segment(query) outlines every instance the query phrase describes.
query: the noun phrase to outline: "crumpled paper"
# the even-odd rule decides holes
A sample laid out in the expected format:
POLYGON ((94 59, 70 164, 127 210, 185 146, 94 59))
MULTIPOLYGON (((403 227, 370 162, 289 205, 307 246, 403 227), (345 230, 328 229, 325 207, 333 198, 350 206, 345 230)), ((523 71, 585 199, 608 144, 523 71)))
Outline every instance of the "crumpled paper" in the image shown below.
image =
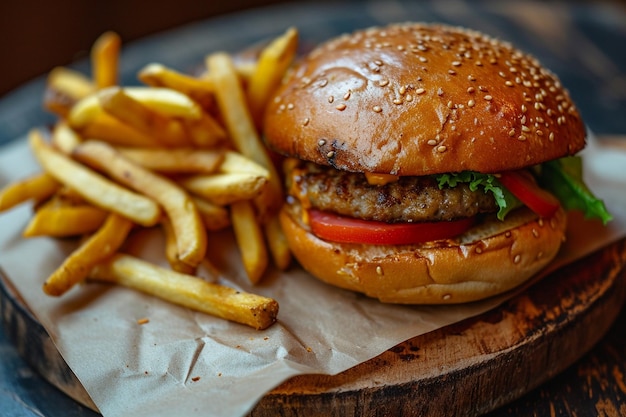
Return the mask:
MULTIPOLYGON (((61 298, 46 297, 41 288, 43 281, 75 247, 76 241, 44 238, 22 239, 21 233, 31 214, 32 207, 24 205, 0 215, 0 264, 29 307, 48 332, 62 355, 105 417, 132 416, 241 416, 246 414, 265 393, 294 375, 313 373, 336 374, 365 361, 408 339, 492 309, 511 296, 506 295, 479 302, 455 306, 408 306, 386 305, 371 299, 321 283, 296 266, 286 272, 272 271, 262 284, 252 287, 247 281, 231 234, 227 232, 210 235, 209 260, 220 272, 202 269, 203 276, 237 288, 275 298, 280 304, 279 321, 269 329, 260 331, 181 308, 125 288, 93 283, 78 286, 61 298), (141 325, 136 321, 148 317, 149 323, 141 325)), ((626 235, 626 161, 626 151, 604 148, 593 139, 584 153, 587 182, 598 196, 603 198, 615 218, 605 229, 597 220, 576 224, 552 268, 574 260, 626 235)), ((0 186, 40 170, 22 139, 0 150, 0 186)), ((157 229, 134 235, 127 249, 140 256, 162 264, 163 239, 157 229)))

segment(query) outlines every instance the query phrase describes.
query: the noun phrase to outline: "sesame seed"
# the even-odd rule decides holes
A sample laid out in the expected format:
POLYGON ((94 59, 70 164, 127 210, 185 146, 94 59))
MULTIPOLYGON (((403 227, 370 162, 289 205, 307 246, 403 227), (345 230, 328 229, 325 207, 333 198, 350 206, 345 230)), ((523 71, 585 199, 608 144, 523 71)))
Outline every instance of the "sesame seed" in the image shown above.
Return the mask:
POLYGON ((421 95, 421 94, 425 93, 425 89, 423 88, 419 88, 415 90, 415 92, 417 95, 421 95))
POLYGON ((382 79, 378 81, 378 85, 382 87, 383 87, 389 84, 389 81, 385 79, 382 79))
POLYGON ((345 105, 347 104, 342 103, 340 104, 338 104, 335 108, 340 111, 341 111, 345 110, 347 106, 345 105))
POLYGON ((447 107, 450 109, 452 109, 454 107, 452 101, 450 101, 447 103, 447 107))
POLYGON ((394 104, 399 105, 403 103, 403 101, 399 98, 395 98, 393 101, 394 104))
POLYGON ((543 131, 541 130, 536 130, 536 134, 539 136, 543 136, 543 131))
POLYGON ((376 60, 375 59, 374 64, 378 66, 382 66, 383 64, 384 63, 380 60, 376 60))
POLYGON ((442 297, 442 299, 448 301, 446 300, 450 300, 452 297, 452 295, 448 293, 449 294, 444 294, 442 297))
POLYGON ((486 92, 487 90, 487 88, 483 86, 479 85, 478 88, 481 92, 486 92))
POLYGON ((446 152, 447 148, 445 145, 441 145, 437 147, 437 152, 442 153, 446 152))
POLYGON ((330 151, 326 154, 327 158, 333 158, 335 154, 335 152, 334 151, 330 151))
POLYGON ((411 94, 407 94, 405 98, 405 101, 410 102, 413 100, 413 96, 411 94))
POLYGON ((475 88, 473 87, 468 87, 466 91, 470 94, 475 92, 475 88))
POLYGON ((536 238, 540 237, 539 236, 539 232, 537 231, 538 230, 533 228, 532 231, 533 236, 536 238))
POLYGON ((521 130, 524 132, 530 132, 531 130, 530 128, 525 125, 522 125, 521 130))
POLYGON ((288 110, 292 110, 294 108, 294 104, 293 103, 289 103, 287 106, 287 107, 288 110))
POLYGON ((420 62, 424 63, 428 62, 427 58, 423 57, 419 57, 420 62))
POLYGON ((474 81, 476 80, 475 76, 471 75, 467 75, 469 76, 467 77, 469 81, 474 81))
POLYGON ((508 80, 506 82, 505 80, 505 85, 509 87, 510 87, 514 86, 513 82, 512 82, 508 80))
POLYGON ((469 108, 470 107, 474 107, 475 103, 475 101, 473 100, 469 100, 467 104, 469 108))
POLYGON ((302 125, 305 126, 307 126, 309 124, 310 120, 309 118, 305 118, 303 121, 302 125))
POLYGON ((350 90, 344 94, 343 98, 344 100, 348 100, 351 96, 351 92, 350 90))
POLYGON ((374 106, 373 109, 373 111, 378 113, 382 112, 382 108, 379 106, 374 106))
POLYGON ((477 254, 481 254, 483 253, 483 249, 480 247, 476 247, 475 251, 477 254))
POLYGON ((451 75, 456 75, 456 71, 455 71, 451 69, 447 71, 449 72, 448 73, 451 75))
POLYGON ((476 61, 475 65, 477 66, 481 66, 483 65, 482 62, 483 61, 476 61))
POLYGON ((437 95, 440 96, 442 96, 444 93, 443 89, 440 86, 437 91, 437 95))
POLYGON ((521 260, 521 255, 517 254, 514 258, 513 260, 515 264, 519 263, 521 260))
POLYGON ((490 95, 485 95, 484 98, 485 100, 490 101, 492 100, 492 96, 490 95))
POLYGON ((453 61, 452 64, 453 66, 457 67, 461 66, 461 62, 459 61, 453 61))
POLYGON ((506 232, 505 233, 505 237, 510 238, 512 235, 513 234, 509 231, 508 231, 506 232))
POLYGON ((521 109, 522 113, 526 113, 527 111, 527 106, 523 104, 522 103, 521 109))
POLYGON ((498 74, 500 77, 505 78, 506 78, 506 74, 504 72, 500 71, 498 74))
POLYGON ((377 275, 381 275, 380 276, 384 275, 382 267, 380 265, 376 267, 376 271, 377 275))
POLYGON ((431 146, 435 146, 437 144, 437 140, 433 139, 431 139, 427 141, 427 144, 431 146))
POLYGON ((520 135, 518 138, 519 141, 525 141, 527 139, 525 135, 520 135))
POLYGON ((329 103, 333 103, 334 101, 334 95, 333 97, 332 95, 328 97, 328 101, 329 103))
POLYGON ((324 146, 326 144, 326 140, 325 139, 321 139, 318 141, 318 145, 320 146, 324 146))

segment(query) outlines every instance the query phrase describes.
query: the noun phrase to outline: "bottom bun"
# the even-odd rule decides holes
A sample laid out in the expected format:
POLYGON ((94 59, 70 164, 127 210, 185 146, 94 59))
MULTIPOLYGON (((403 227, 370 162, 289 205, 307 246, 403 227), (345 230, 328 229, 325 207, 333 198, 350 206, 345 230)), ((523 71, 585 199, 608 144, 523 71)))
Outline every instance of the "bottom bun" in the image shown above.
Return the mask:
POLYGON ((519 286, 546 266, 555 256, 565 238, 566 214, 560 209, 551 219, 539 219, 528 210, 522 209, 510 214, 505 222, 491 220, 476 226, 457 238, 415 245, 390 246, 334 243, 323 240, 313 235, 300 220, 299 206, 287 204, 281 213, 280 220, 292 252, 303 268, 322 281, 346 289, 366 294, 383 302, 405 304, 447 304, 468 302, 486 298, 519 286))

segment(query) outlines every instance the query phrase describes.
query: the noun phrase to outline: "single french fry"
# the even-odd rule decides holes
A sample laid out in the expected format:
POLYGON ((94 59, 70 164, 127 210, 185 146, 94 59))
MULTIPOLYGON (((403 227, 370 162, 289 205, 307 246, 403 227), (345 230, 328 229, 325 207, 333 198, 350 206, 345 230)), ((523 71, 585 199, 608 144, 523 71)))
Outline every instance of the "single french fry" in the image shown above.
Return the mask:
POLYGON ((275 39, 261 51, 255 70, 250 79, 247 86, 247 94, 251 115, 258 129, 261 125, 262 115, 271 94, 276 89, 285 73, 296 55, 298 43, 298 31, 294 28, 289 28, 283 35, 275 39))
POLYGON ((35 156, 44 170, 58 181, 73 189, 87 201, 106 210, 115 212, 144 226, 151 226, 157 223, 161 215, 161 211, 159 207, 152 199, 135 193, 111 181, 55 150, 45 142, 39 130, 31 130, 29 134, 29 143, 35 156))
POLYGON ((119 284, 149 294, 178 305, 221 318, 246 325, 259 330, 265 329, 275 323, 279 307, 278 303, 273 299, 254 294, 244 292, 225 286, 208 282, 200 278, 176 272, 144 261, 128 255, 116 254, 114 256, 96 266, 90 274, 90 279, 119 284))
POLYGON ((61 188, 61 184, 52 176, 46 173, 42 173, 34 176, 11 183, 0 190, 0 212, 4 211, 30 200, 37 202, 43 201, 52 195, 61 188))
POLYGON ((252 199, 260 195, 267 184, 267 178, 253 174, 245 173, 222 173, 224 174, 204 175, 196 175, 178 180, 179 184, 191 192, 206 199, 211 202, 218 205, 227 205, 237 201, 252 199))
POLYGON ((291 252, 286 237, 278 219, 278 215, 273 215, 264 226, 264 230, 270 253, 271 253, 274 264, 281 270, 286 270, 289 266, 291 262, 291 252))
POLYGON ((45 204, 38 208, 23 232, 23 237, 49 236, 50 237, 64 237, 79 236, 84 234, 91 233, 98 229, 105 221, 109 212, 91 205, 59 205, 49 202, 53 204, 45 204))
POLYGON ((219 167, 219 171, 225 173, 248 173, 264 177, 268 179, 270 178, 270 171, 249 158, 245 157, 240 152, 226 151, 223 160, 219 167))
POLYGON ((66 122, 60 121, 56 123, 53 129, 51 138, 51 142, 54 147, 64 153, 68 155, 72 152, 73 148, 77 146, 82 140, 79 134, 69 127, 66 122))
POLYGON ((268 265, 268 257, 262 230, 256 219, 253 203, 247 200, 242 200, 231 205, 231 220, 236 241, 240 251, 242 260, 250 282, 254 284, 259 282, 268 265))
POLYGON ((169 146, 185 145, 189 143, 186 133, 181 123, 176 119, 167 117, 159 113, 152 110, 127 94, 123 88, 117 87, 111 87, 99 91, 98 98, 104 111, 112 115, 126 124, 149 136, 153 137, 159 142, 169 146))
POLYGON ((161 148, 123 148, 116 148, 122 155, 145 168, 155 171, 165 173, 177 173, 181 174, 194 173, 203 173, 207 174, 216 172, 224 159, 224 152, 220 150, 202 150, 190 148, 177 148, 173 149, 161 148))
POLYGON ((106 173, 119 182, 153 199, 161 205, 172 223, 178 244, 178 255, 180 260, 192 266, 196 266, 201 262, 205 255, 207 244, 206 230, 195 205, 185 190, 169 179, 145 169, 126 158, 112 147, 104 142, 86 141, 74 149, 73 156, 84 163, 106 173))
POLYGON ((227 208, 212 203, 199 197, 193 196, 192 197, 207 229, 211 231, 216 231, 224 229, 231 225, 230 214, 227 208))
POLYGON ((121 39, 116 33, 108 31, 104 33, 97 39, 92 47, 91 53, 92 77, 98 89, 118 84, 118 71, 119 57, 121 45, 121 39))
POLYGON ((59 296, 65 293, 76 284, 84 280, 95 265, 101 262, 109 257, 118 250, 125 240, 133 225, 131 221, 114 213, 110 213, 102 227, 66 258, 62 265, 58 268, 48 277, 43 286, 43 289, 46 294, 53 296, 59 296))
POLYGON ((178 256, 178 243, 176 239, 176 234, 168 217, 162 217, 161 224, 165 237, 165 255, 171 268, 175 271, 191 275, 195 274, 196 268, 184 262, 182 262, 178 256))
POLYGON ((180 92, 191 98, 206 108, 212 106, 213 100, 213 91, 214 87, 210 80, 199 78, 184 74, 158 63, 150 63, 138 72, 138 79, 149 86, 158 87, 166 87, 180 92))
POLYGON ((46 82, 46 90, 44 96, 44 108, 63 117, 67 116, 71 107, 78 101, 94 91, 95 87, 89 78, 82 74, 74 70, 64 67, 56 67, 48 74, 46 82))
POLYGON ((146 87, 138 86, 124 87, 124 92, 129 96, 152 110, 165 116, 189 120, 197 120, 201 119, 203 115, 203 111, 200 105, 187 95, 173 89, 167 88, 146 87))
POLYGON ((246 99, 240 84, 235 67, 230 56, 225 53, 218 52, 207 56, 206 63, 209 75, 215 86, 215 96, 227 130, 237 150, 267 169, 270 173, 269 183, 262 194, 257 198, 256 203, 262 221, 278 210, 282 203, 282 185, 273 163, 258 134, 248 109, 246 99))

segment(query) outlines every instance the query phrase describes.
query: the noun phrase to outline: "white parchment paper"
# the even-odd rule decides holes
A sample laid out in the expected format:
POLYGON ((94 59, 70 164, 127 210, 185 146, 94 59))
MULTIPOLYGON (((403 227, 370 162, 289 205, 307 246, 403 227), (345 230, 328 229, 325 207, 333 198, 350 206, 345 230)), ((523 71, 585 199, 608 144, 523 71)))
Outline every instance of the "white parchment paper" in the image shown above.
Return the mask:
MULTIPOLYGON (((296 267, 285 273, 272 272, 262 284, 252 287, 246 281, 232 237, 228 232, 210 235, 209 259, 220 271, 219 276, 204 270, 201 274, 235 287, 275 298, 280 304, 279 321, 266 331, 258 331, 175 306, 127 289, 92 283, 79 286, 61 298, 50 298, 41 291, 42 282, 76 245, 75 241, 44 238, 24 239, 20 235, 31 214, 31 206, 24 205, 0 215, 0 264, 33 312, 47 330, 61 353, 105 417, 131 416, 244 416, 264 394, 291 376, 309 373, 336 374, 373 357, 407 339, 484 312, 500 304, 507 296, 459 306, 412 307, 388 305, 323 284, 296 267), (139 325, 136 320, 147 317, 150 323, 139 325)), ((587 182, 607 204, 615 218, 606 229, 598 222, 576 222, 554 266, 572 261, 626 235, 626 152, 601 147, 592 141, 585 152, 587 182)), ((0 150, 0 186, 40 170, 22 139, 0 150)), ((156 229, 133 236, 129 246, 137 255, 162 263, 162 237, 156 229)))

